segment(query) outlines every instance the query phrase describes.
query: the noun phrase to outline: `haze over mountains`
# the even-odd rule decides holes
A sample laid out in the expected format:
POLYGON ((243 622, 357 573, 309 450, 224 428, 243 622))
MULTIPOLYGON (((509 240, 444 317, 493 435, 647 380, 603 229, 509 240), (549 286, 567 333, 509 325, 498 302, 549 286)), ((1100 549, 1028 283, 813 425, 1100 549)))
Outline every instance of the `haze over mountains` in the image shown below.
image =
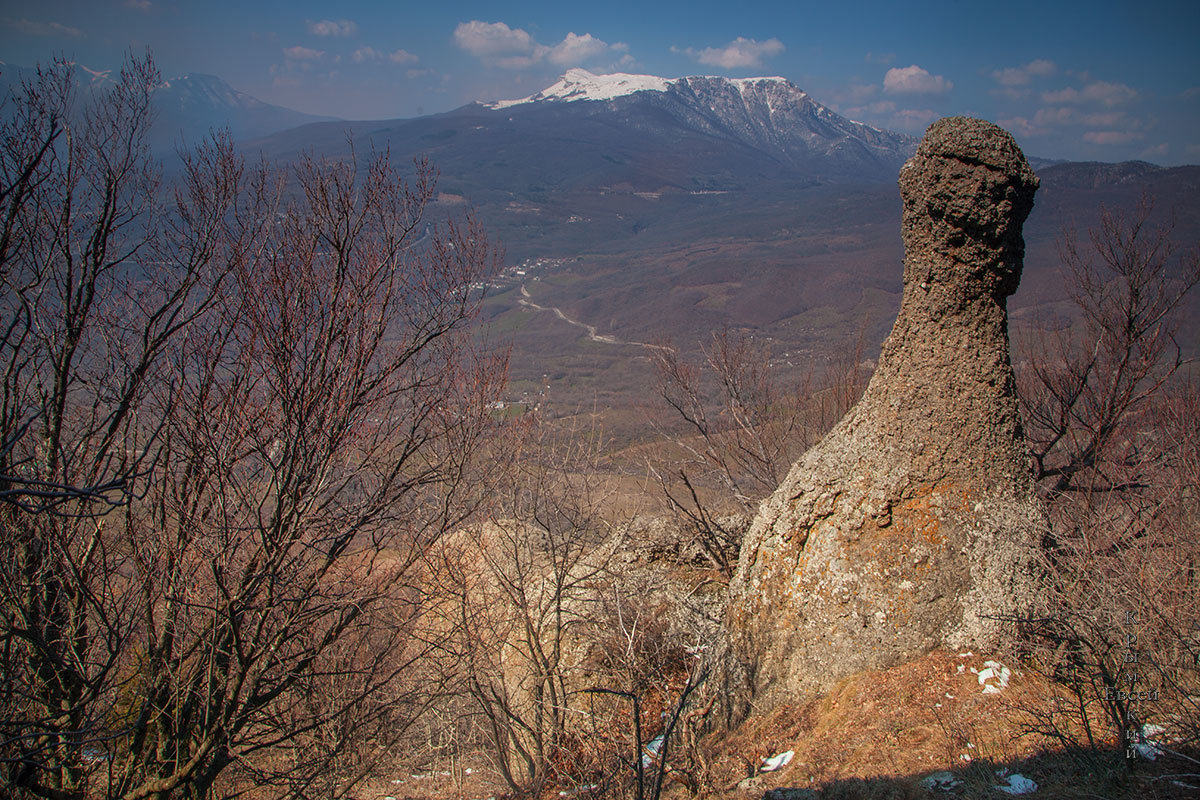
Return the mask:
MULTIPOLYGON (((533 391, 544 378, 571 395, 618 405, 643 392, 649 375, 645 345, 669 336, 676 345, 692 350, 722 327, 744 328, 769 343, 781 366, 798 368, 848 345, 862 329, 869 351, 885 337, 899 303, 901 280, 900 202, 895 179, 917 140, 847 120, 782 78, 664 78, 570 70, 558 82, 526 98, 471 104, 447 113, 407 120, 306 125, 247 144, 272 158, 288 159, 306 150, 345 155, 347 127, 359 148, 388 146, 393 157, 427 156, 441 169, 441 206, 454 213, 470 206, 507 251, 508 274, 493 287, 488 307, 495 335, 513 343, 513 384, 519 391, 533 391)), ((1173 215, 1184 242, 1200 228, 1196 201, 1200 167, 1162 168, 1140 162, 1113 165, 1051 162, 1030 157, 1043 182, 1026 229, 1028 248, 1022 291, 1010 305, 1017 319, 1058 326, 1069 312, 1057 267, 1056 240, 1066 228, 1084 230, 1097 221, 1100 205, 1131 208, 1144 193, 1155 196, 1164 219, 1173 215)))
MULTIPOLYGON (((266 103, 246 93, 236 90, 218 76, 196 73, 165 80, 155 89, 154 100, 157 117, 151 130, 152 142, 157 149, 169 149, 179 142, 194 143, 203 138, 210 130, 227 128, 235 138, 258 137, 310 123, 331 120, 335 118, 309 114, 266 103)), ((111 70, 97 70, 75 63, 72 67, 72 74, 78 90, 85 95, 114 83, 115 73, 111 70)), ((30 76, 34 70, 0 62, 0 89, 7 95, 9 87, 30 76)))
MULTIPOLYGON (((620 405, 643 393, 649 377, 647 344, 666 338, 689 350, 723 327, 742 328, 769 342, 780 365, 796 367, 827 357, 863 332, 869 350, 884 339, 898 306, 901 286, 900 202, 895 179, 918 139, 857 123, 839 115, 784 78, 661 77, 629 74, 597 75, 574 68, 550 86, 525 98, 473 103, 443 114, 383 121, 327 121, 258 101, 212 76, 192 75, 164 82, 158 94, 160 141, 197 140, 210 128, 227 125, 248 154, 286 161, 308 151, 336 158, 349 155, 348 131, 358 152, 387 148, 396 162, 427 156, 441 173, 433 219, 472 210, 506 253, 507 272, 491 288, 487 308, 494 339, 512 343, 513 395, 536 391, 546 379, 570 396, 620 405)), ((1155 196, 1163 218, 1173 217, 1182 241, 1195 241, 1200 225, 1200 167, 1163 168, 1141 162, 1118 164, 1053 163, 1030 157, 1043 182, 1025 230, 1028 247, 1023 287, 1011 304, 1014 317, 1053 325, 1069 311, 1057 272, 1056 240, 1065 228, 1084 230, 1098 219, 1100 205, 1130 208, 1143 193, 1155 196)), ((103 83, 109 75, 76 67, 81 84, 103 83)))
MULTIPOLYGON (((638 191, 714 191, 736 189, 748 181, 780 178, 813 182, 832 180, 887 180, 912 152, 917 139, 856 123, 838 115, 783 78, 734 79, 714 77, 663 78, 620 74, 599 76, 573 68, 555 85, 526 99, 470 104, 447 113, 407 120, 352 123, 355 135, 376 142, 387 141, 395 152, 422 151, 436 161, 446 175, 488 187, 490 174, 504 170, 504 184, 559 189, 626 184, 638 191)), ((289 156, 308 145, 322 150, 339 147, 347 125, 334 123, 287 132, 259 143, 270 155, 289 156)))

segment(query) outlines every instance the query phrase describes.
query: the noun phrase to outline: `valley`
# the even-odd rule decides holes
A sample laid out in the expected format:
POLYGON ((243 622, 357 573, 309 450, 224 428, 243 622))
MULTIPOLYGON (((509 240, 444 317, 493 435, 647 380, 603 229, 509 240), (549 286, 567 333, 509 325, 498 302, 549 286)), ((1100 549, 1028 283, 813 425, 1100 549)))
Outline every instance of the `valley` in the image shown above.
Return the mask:
MULTIPOLYGON (((11 216, 0 254, 5 367, 0 432, 0 592, 5 600, 0 769, 28 797, 271 797, 801 800, 987 798, 1018 792, 1166 800, 1166 779, 1189 779, 1200 736, 1194 656, 1200 420, 1200 167, 1028 160, 1010 133, 980 118, 945 117, 920 139, 846 119, 785 78, 597 74, 573 67, 541 91, 409 119, 326 121, 258 101, 204 75, 162 82, 149 55, 113 79, 63 60, 34 80, 1 138, 11 216), (238 125, 195 156, 156 161, 153 101, 171 126, 238 125), (74 84, 106 102, 77 123, 59 111, 74 84)), ((412 63, 412 53, 356 50, 357 61, 412 63)), ((289 47, 298 75, 326 52, 289 47)), ((308 23, 341 37, 349 22, 308 23)))

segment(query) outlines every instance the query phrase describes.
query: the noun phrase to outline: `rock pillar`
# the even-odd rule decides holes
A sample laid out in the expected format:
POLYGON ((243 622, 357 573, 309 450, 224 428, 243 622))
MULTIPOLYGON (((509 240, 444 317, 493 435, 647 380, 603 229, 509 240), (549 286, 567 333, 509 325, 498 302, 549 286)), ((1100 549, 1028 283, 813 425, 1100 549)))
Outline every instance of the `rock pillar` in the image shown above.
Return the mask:
POLYGON ((1031 210, 1038 181, 1012 137, 997 126, 977 119, 949 118, 934 123, 900 174, 905 254, 901 310, 863 398, 826 437, 796 463, 779 489, 762 506, 743 545, 726 621, 759 703, 826 689, 839 678, 864 669, 886 667, 940 647, 985 647, 996 640, 1001 618, 1026 610, 1038 592, 1034 553, 1045 525, 1044 511, 1034 494, 1009 361, 1006 300, 1019 285, 1023 255, 1022 224, 1031 210))

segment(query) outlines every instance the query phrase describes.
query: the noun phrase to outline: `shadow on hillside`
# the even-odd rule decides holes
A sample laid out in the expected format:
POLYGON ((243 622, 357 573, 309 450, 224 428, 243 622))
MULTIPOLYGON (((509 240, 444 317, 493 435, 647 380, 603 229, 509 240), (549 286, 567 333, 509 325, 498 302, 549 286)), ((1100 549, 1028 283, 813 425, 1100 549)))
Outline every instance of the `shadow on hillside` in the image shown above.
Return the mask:
POLYGON ((1179 800, 1200 798, 1200 748, 1190 747, 1171 754, 1161 754, 1153 761, 1140 759, 1127 768, 1119 750, 1048 752, 1003 763, 982 759, 952 772, 938 771, 895 777, 841 779, 813 788, 778 788, 764 791, 762 800, 927 800, 932 797, 950 800, 980 800, 1019 796, 1043 799, 1080 800, 1093 797, 1108 800, 1179 800))

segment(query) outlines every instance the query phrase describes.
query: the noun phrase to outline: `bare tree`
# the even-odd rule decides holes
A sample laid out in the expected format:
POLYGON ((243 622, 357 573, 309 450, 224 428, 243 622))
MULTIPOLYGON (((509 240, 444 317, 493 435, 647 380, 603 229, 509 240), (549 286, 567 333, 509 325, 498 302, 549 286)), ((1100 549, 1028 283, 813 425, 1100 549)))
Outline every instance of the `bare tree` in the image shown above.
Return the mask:
POLYGON ((653 466, 669 508, 689 530, 712 566, 730 576, 747 516, 753 514, 759 502, 778 486, 795 459, 821 436, 854 404, 865 385, 865 374, 860 366, 863 344, 861 332, 853 347, 819 376, 813 368, 792 384, 783 380, 766 347, 746 335, 727 331, 714 334, 698 365, 685 360, 669 345, 655 350, 654 357, 659 376, 658 391, 669 418, 659 423, 672 456, 653 466))
POLYGON ((441 573, 446 597, 447 625, 455 630, 455 672, 476 707, 495 765, 513 791, 538 793, 553 782, 566 783, 583 779, 577 761, 578 701, 596 604, 624 529, 622 515, 608 507, 612 493, 598 473, 599 445, 594 436, 571 429, 562 430, 532 414, 510 429, 511 438, 504 448, 510 456, 490 486, 491 501, 486 520, 443 541, 441 573))
POLYGON ((419 163, 412 184, 400 179, 384 154, 361 164, 302 159, 289 180, 265 167, 249 170, 221 138, 189 159, 173 204, 164 208, 142 141, 155 74, 147 59, 127 69, 116 93, 85 114, 82 134, 62 103, 37 99, 67 82, 62 64, 24 92, 25 107, 49 109, 50 121, 28 112, 29 126, 51 146, 31 157, 6 136, 6 159, 34 167, 8 171, 12 236, 5 240, 4 531, 3 729, 0 749, 10 785, 36 796, 199 797, 249 784, 296 796, 340 796, 363 777, 432 696, 407 667, 428 647, 412 635, 423 605, 410 571, 425 548, 461 517, 454 497, 474 447, 491 423, 484 410, 503 380, 503 361, 478 354, 469 334, 478 301, 468 287, 494 266, 492 250, 475 222, 431 226, 422 215, 435 190, 432 170, 419 163))
POLYGON ((1154 425, 1161 449, 1149 463, 1135 465, 1139 486, 1064 493, 1051 504, 1053 543, 1046 553, 1046 568, 1054 577, 1047 594, 1048 614, 1025 621, 1025 641, 1035 656, 1028 661, 1068 691, 1065 696, 1027 709, 1034 731, 1070 747, 1080 747, 1101 762, 1113 754, 1112 742, 1122 745, 1114 753, 1128 762, 1138 759, 1146 724, 1155 724, 1159 746, 1177 752, 1200 741, 1200 707, 1195 700, 1200 687, 1200 639, 1197 635, 1195 609, 1200 606, 1200 583, 1196 576, 1200 547, 1194 534, 1200 519, 1198 457, 1200 453, 1200 429, 1197 425, 1197 387, 1194 377, 1188 383, 1163 390, 1143 418, 1154 425))
POLYGON ((0 364, 0 531, 3 535, 0 593, 4 603, 1 753, 12 783, 51 795, 80 786, 85 770, 77 754, 95 736, 108 684, 129 633, 130 618, 108 602, 107 588, 121 577, 111 570, 108 512, 129 502, 152 463, 161 425, 139 416, 171 342, 214 302, 222 277, 211 256, 220 222, 228 207, 231 176, 208 172, 203 205, 182 203, 191 219, 168 265, 159 227, 158 177, 144 139, 150 120, 150 93, 159 76, 148 58, 126 65, 117 84, 81 108, 75 101, 70 65, 62 60, 39 72, 8 100, 0 141, 4 226, 0 241, 0 364))
POLYGON ((592 684, 586 691, 597 698, 589 707, 588 754, 599 767, 605 796, 658 798, 669 780, 697 794, 708 787, 701 737, 714 704, 712 695, 696 703, 697 691, 705 685, 716 661, 712 657, 722 644, 723 593, 704 590, 714 583, 703 571, 689 576, 649 565, 639 565, 615 571, 600 598, 600 610, 590 632, 596 641, 589 669, 592 684))
POLYGON ((1099 759, 1114 736, 1123 745, 1117 754, 1136 759, 1144 724, 1153 720, 1175 742, 1194 742, 1200 730, 1200 714, 1195 703, 1198 648, 1192 627, 1200 593, 1196 575, 1197 470, 1196 385, 1176 336, 1181 305, 1200 279, 1200 250, 1178 251, 1169 226, 1153 224, 1151 203, 1145 199, 1131 215, 1106 210, 1086 247, 1068 235, 1060 246, 1068 289, 1080 316, 1079 325, 1052 338, 1033 341, 1017 360, 1018 385, 1037 478, 1050 508, 1051 525, 1045 556, 1052 583, 1047 596, 1048 615, 1025 621, 1025 641, 1037 655, 1032 660, 1068 691, 1068 699, 1030 710, 1034 731, 1070 746, 1082 746, 1099 759))
POLYGON ((1186 362, 1176 338, 1179 306, 1200 280, 1200 249, 1179 251, 1171 238, 1171 226, 1152 222, 1153 203, 1145 197, 1132 214, 1104 210, 1098 227, 1089 233, 1089 248, 1068 233, 1060 242, 1060 255, 1071 299, 1081 318, 1081 324, 1032 344, 1033 349, 1018 360, 1022 405, 1037 478, 1050 492, 1114 488, 1139 479, 1128 468, 1144 462, 1145 438, 1136 430, 1142 413, 1155 395, 1186 362))

